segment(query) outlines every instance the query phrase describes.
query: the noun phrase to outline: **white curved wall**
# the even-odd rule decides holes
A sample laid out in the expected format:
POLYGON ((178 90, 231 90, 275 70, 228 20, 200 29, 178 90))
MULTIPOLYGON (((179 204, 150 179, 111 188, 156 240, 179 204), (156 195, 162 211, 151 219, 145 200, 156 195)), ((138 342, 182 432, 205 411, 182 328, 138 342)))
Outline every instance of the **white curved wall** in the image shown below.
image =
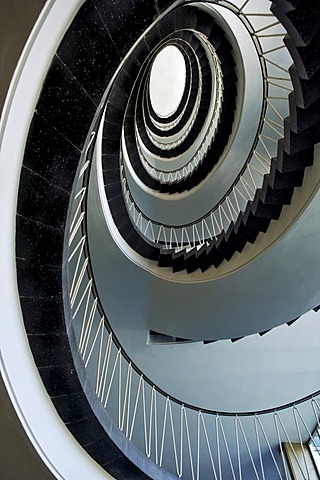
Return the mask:
POLYGON ((268 234, 261 235, 255 245, 249 245, 244 252, 215 270, 217 277, 209 278, 203 283, 196 274, 195 283, 192 283, 193 274, 188 276, 190 283, 184 283, 185 274, 167 274, 160 278, 150 272, 159 270, 144 258, 144 268, 137 266, 138 255, 127 247, 121 251, 115 241, 117 234, 106 225, 106 217, 111 228, 112 222, 106 205, 97 193, 100 187, 100 196, 104 198, 103 186, 98 186, 96 176, 92 175, 89 198, 88 228, 92 265, 100 297, 109 321, 126 353, 153 382, 169 394, 199 407, 227 411, 247 411, 274 407, 300 398, 319 389, 317 362, 320 343, 318 314, 310 313, 289 328, 286 324, 262 337, 254 335, 233 344, 229 341, 222 341, 204 346, 201 342, 181 345, 147 345, 147 335, 149 329, 188 338, 184 331, 192 331, 196 336, 202 326, 211 323, 213 333, 220 328, 225 331, 226 323, 215 323, 218 312, 222 312, 230 328, 245 326, 248 314, 263 331, 264 321, 284 323, 319 304, 319 254, 317 235, 319 225, 318 216, 320 196, 319 192, 307 203, 313 191, 318 191, 320 169, 318 165, 308 169, 304 187, 297 190, 292 205, 284 209, 282 221, 273 223, 268 234), (299 216, 299 207, 304 212, 299 216))
POLYGON ((76 0, 50 0, 46 5, 36 24, 19 63, 9 91, 4 111, 0 134, 1 142, 0 165, 0 209, 2 230, 0 240, 1 285, 0 294, 1 313, 0 332, 0 343, 1 351, 0 362, 2 375, 7 389, 18 416, 32 444, 44 462, 57 479, 72 480, 76 478, 94 478, 95 480, 112 478, 91 459, 74 439, 62 422, 43 386, 32 356, 24 328, 20 307, 16 281, 15 252, 15 229, 16 203, 21 166, 26 136, 43 79, 53 54, 62 36, 82 1, 76 0))

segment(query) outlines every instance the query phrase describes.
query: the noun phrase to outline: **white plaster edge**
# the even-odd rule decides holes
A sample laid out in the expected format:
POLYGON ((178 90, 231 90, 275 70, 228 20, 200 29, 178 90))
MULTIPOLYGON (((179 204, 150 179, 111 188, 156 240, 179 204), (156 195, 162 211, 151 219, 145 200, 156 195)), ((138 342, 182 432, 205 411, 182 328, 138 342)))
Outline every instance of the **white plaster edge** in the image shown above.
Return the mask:
POLYGON ((77 478, 112 479, 81 447, 67 429, 58 415, 42 383, 31 353, 25 331, 20 306, 16 278, 15 253, 15 228, 17 196, 21 166, 27 134, 41 86, 52 57, 63 35, 83 0, 51 0, 45 6, 29 38, 15 72, 5 103, 0 131, 1 148, 0 157, 0 212, 2 220, 2 234, 0 238, 0 263, 2 267, 1 299, 2 319, 0 326, 0 366, 8 393, 21 423, 38 454, 49 469, 58 479, 71 480, 77 478))

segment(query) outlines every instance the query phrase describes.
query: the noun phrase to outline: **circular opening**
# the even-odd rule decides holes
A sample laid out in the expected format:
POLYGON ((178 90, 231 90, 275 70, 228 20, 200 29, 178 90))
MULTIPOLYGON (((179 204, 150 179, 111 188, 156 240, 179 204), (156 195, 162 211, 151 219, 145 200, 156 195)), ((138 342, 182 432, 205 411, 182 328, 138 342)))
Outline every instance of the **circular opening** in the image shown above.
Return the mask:
POLYGON ((181 101, 185 87, 186 73, 186 67, 183 55, 176 46, 167 46, 157 55, 152 66, 150 80, 150 98, 152 106, 156 114, 163 117, 166 117, 173 113, 178 107, 181 101))

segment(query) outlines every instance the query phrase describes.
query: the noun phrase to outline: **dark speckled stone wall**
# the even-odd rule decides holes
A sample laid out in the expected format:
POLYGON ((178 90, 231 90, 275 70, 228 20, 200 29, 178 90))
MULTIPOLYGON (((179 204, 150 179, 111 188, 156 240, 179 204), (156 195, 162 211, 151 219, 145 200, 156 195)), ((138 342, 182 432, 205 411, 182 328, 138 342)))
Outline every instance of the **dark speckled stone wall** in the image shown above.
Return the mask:
MULTIPOLYGON (((64 256, 64 235, 68 228, 68 210, 70 196, 80 157, 104 91, 120 61, 149 24, 164 10, 172 4, 172 0, 87 0, 79 10, 64 37, 53 59, 44 82, 28 135, 22 169, 17 207, 16 264, 19 292, 25 327, 37 367, 46 388, 57 410, 65 424, 88 453, 117 479, 145 479, 149 477, 124 455, 119 447, 114 444, 107 432, 112 426, 96 397, 87 384, 81 360, 73 352, 75 348, 67 305, 64 299, 66 295, 66 266, 64 256)), ((304 98, 309 87, 298 70, 297 86, 300 90, 301 102, 313 103, 319 91, 319 61, 315 66, 314 56, 304 68, 309 76, 308 80, 312 86, 312 94, 304 98)), ((153 478, 160 479, 172 478, 168 473, 157 468, 133 449, 133 456, 153 478)), ((299 62, 308 61, 310 54, 303 47, 293 45, 299 62)), ((307 128, 312 129, 312 141, 319 137, 316 123, 307 128)), ((314 34, 307 40, 318 49, 318 35, 314 34)), ((289 168, 285 163, 290 152, 282 150, 283 168, 289 168)), ((300 34, 302 22, 299 16, 299 27, 294 30, 300 34)), ((118 444, 124 446, 125 440, 119 435, 118 444)), ((118 92, 120 103, 124 93, 118 92)), ((277 4, 281 7, 283 0, 277 0, 277 4)), ((316 114, 315 122, 320 120, 316 114)))
POLYGON ((97 106, 107 85, 120 62, 120 57, 118 52, 107 28, 101 17, 100 13, 91 1, 85 3, 78 13, 74 21, 70 27, 57 51, 58 56, 81 86, 85 92, 93 101, 97 106))
MULTIPOLYGON (((43 84, 27 139, 21 174, 17 208, 16 263, 20 299, 27 335, 39 373, 57 411, 70 431, 90 455, 117 479, 145 479, 150 478, 122 453, 122 449, 117 446, 107 433, 113 426, 86 380, 82 361, 76 353, 76 348, 64 299, 67 294, 66 269, 64 258, 64 235, 68 228, 68 210, 70 197, 82 150, 104 92, 123 56, 164 6, 159 8, 151 1, 139 1, 127 0, 115 1, 87 0, 80 8, 64 37, 53 59, 43 84)), ((167 478, 166 472, 158 471, 159 467, 151 466, 152 478, 167 478)), ((145 464, 149 462, 132 446, 136 461, 145 464)), ((117 443, 124 444, 128 441, 120 434, 117 443)), ((123 95, 120 91, 119 102, 123 95)))
POLYGON ((97 106, 89 96, 77 79, 73 75, 66 65, 61 61, 59 57, 55 56, 52 62, 43 86, 42 91, 36 109, 37 113, 43 118, 67 140, 72 143, 78 148, 82 148, 91 123, 96 110, 97 106))
MULTIPOLYGON (((157 12, 156 5, 153 0, 146 0, 142 1, 128 0, 124 1, 120 0, 93 0, 95 5, 98 10, 102 20, 112 39, 121 57, 125 56, 129 49, 149 25, 155 20, 157 12)), ((174 3, 171 0, 170 4, 174 3)))

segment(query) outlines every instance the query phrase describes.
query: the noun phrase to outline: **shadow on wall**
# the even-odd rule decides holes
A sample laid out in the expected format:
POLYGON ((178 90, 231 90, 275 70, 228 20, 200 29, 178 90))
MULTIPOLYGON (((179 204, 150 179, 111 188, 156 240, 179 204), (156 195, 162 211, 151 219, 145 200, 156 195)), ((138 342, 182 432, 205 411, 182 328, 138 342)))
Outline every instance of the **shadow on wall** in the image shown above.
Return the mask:
POLYGON ((26 41, 39 14, 47 0, 1 0, 0 3, 0 115, 2 111, 8 88, 16 66, 26 41))
MULTIPOLYGON (((26 480, 38 478, 45 480, 54 480, 54 476, 49 471, 35 451, 21 425, 12 405, 1 377, 0 378, 0 432, 0 444, 1 458, 6 460, 0 462, 0 477, 9 480, 26 480)), ((39 14, 46 0, 28 0, 28 2, 21 0, 0 0, 0 114, 1 116, 6 95, 16 66, 26 41, 39 14)))

